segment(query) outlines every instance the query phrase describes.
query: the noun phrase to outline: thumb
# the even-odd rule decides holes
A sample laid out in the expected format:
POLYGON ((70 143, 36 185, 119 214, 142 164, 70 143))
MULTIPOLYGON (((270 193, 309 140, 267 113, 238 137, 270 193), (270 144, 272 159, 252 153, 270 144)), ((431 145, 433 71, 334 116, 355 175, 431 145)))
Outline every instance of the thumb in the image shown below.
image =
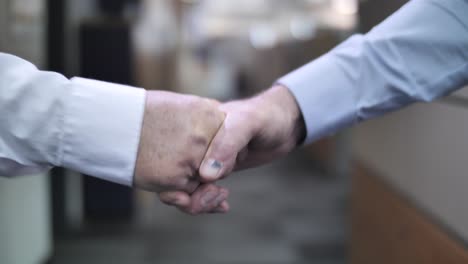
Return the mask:
POLYGON ((212 182, 218 180, 224 176, 227 175, 234 169, 238 153, 245 148, 250 140, 250 135, 248 126, 242 123, 241 120, 227 114, 223 124, 213 139, 209 147, 201 164, 199 172, 201 181, 208 182, 212 182))

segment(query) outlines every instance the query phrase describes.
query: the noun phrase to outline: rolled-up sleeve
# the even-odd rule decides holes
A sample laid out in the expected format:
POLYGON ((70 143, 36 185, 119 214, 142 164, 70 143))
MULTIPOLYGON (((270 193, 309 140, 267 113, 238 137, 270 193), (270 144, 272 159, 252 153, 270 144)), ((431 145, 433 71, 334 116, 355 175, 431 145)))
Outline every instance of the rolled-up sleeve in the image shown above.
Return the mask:
POLYGON ((126 185, 131 185, 133 176, 145 104, 145 90, 132 87, 80 78, 68 79, 57 73, 40 71, 33 65, 15 56, 0 53, 0 176, 10 176, 34 173, 48 169, 53 166, 61 166, 106 180, 126 185))
POLYGON ((279 83, 289 88, 296 98, 303 114, 307 129, 306 143, 334 133, 343 128, 364 120, 398 109, 416 101, 431 101, 436 98, 446 95, 468 83, 468 0, 447 0, 441 1, 413 0, 366 34, 353 36, 328 53, 278 80, 279 83))

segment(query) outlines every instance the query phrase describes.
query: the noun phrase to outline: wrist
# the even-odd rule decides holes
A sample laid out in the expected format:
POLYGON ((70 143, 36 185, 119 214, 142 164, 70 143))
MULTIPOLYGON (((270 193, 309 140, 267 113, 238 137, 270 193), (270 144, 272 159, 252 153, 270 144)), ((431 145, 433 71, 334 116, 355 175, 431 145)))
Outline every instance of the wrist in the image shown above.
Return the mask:
POLYGON ((288 88, 282 85, 276 85, 253 99, 256 100, 264 107, 259 107, 256 109, 265 109, 263 116, 266 121, 262 123, 265 128, 270 127, 267 125, 274 125, 277 129, 268 128, 273 130, 281 129, 282 141, 292 148, 300 144, 304 141, 306 133, 305 123, 303 118, 302 113, 294 96, 289 90, 288 88))

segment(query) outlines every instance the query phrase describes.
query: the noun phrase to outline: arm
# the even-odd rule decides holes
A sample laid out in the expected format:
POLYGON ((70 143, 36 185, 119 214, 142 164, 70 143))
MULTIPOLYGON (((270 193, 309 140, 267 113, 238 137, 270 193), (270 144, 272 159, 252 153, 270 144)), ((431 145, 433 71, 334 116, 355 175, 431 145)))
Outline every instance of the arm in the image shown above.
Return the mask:
POLYGON ((280 79, 277 86, 251 99, 226 104, 221 107, 227 114, 225 124, 213 141, 201 169, 201 175, 208 179, 214 179, 228 174, 234 169, 256 166, 291 151, 301 139, 302 125, 306 127, 306 143, 335 132, 342 128, 405 106, 416 101, 429 101, 453 91, 468 83, 468 1, 460 0, 431 1, 426 0, 414 0, 365 35, 355 35, 325 55, 280 79), (209 169, 214 160, 224 166, 215 171, 209 169), (247 159, 244 153, 249 153, 247 159))
POLYGON ((261 165, 287 153, 295 148, 305 134, 305 142, 308 143, 356 123, 403 107, 415 101, 430 101, 460 88, 468 82, 468 0, 413 0, 365 35, 355 35, 322 57, 283 77, 278 81, 278 85, 254 98, 227 103, 220 108, 227 113, 225 123, 212 142, 200 169, 201 177, 207 181, 213 181, 226 176, 233 170, 261 165))
POLYGON ((201 185, 197 177, 197 171, 210 142, 223 121, 225 115, 217 109, 218 103, 212 100, 191 96, 158 91, 147 91, 127 86, 79 78, 68 79, 57 73, 39 71, 34 65, 14 56, 0 53, 0 175, 10 176, 47 170, 53 166, 60 166, 71 169, 109 181, 152 191, 160 192, 164 190, 181 190, 191 193, 195 188, 216 194, 204 198, 205 211, 223 212, 226 205, 221 205, 228 195, 227 190, 214 185, 201 185))
POLYGON ((350 125, 403 107, 417 101, 429 101, 450 93, 468 83, 468 1, 464 0, 413 0, 365 35, 355 35, 322 57, 283 77, 277 82, 289 88, 294 95, 303 114, 307 130, 307 143, 350 125))
POLYGON ((120 184, 131 185, 145 103, 145 90, 135 89, 125 86, 77 78, 69 80, 57 73, 39 71, 34 65, 14 56, 0 53, 0 174, 8 176, 31 173, 46 170, 52 166, 62 166, 120 184))

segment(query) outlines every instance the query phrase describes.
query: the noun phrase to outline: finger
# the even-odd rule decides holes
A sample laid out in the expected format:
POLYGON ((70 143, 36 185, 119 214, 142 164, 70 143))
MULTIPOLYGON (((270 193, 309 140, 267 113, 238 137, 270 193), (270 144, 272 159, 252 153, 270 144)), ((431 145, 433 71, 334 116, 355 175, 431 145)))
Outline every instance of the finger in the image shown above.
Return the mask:
POLYGON ((199 172, 202 181, 207 182, 213 182, 230 173, 233 169, 235 165, 238 153, 247 146, 251 136, 250 133, 250 128, 237 116, 232 116, 228 113, 222 126, 213 139, 201 164, 199 172))
POLYGON ((179 191, 172 191, 164 192, 159 195, 161 201, 168 205, 177 207, 181 211, 188 214, 195 215, 206 213, 225 213, 229 210, 229 206, 226 201, 229 195, 229 191, 227 189, 211 184, 203 184, 191 196, 185 192, 179 191))
POLYGON ((204 188, 202 188, 198 191, 193 194, 192 198, 192 202, 190 210, 195 214, 206 213, 211 211, 217 207, 224 201, 228 198, 229 193, 227 189, 211 184, 205 184, 204 188))
POLYGON ((221 203, 220 208, 221 209, 227 212, 228 211, 230 210, 230 206, 228 202, 226 201, 225 201, 221 203))
POLYGON ((187 193, 180 191, 166 191, 168 192, 163 192, 159 194, 159 197, 162 202, 166 204, 171 206, 175 206, 179 208, 189 208, 191 204, 191 197, 187 193))
POLYGON ((210 204, 203 208, 200 212, 201 213, 220 213, 222 208, 220 208, 221 203, 225 202, 227 197, 228 196, 222 195, 224 194, 219 194, 217 198, 210 202, 210 204))
POLYGON ((198 209, 193 209, 190 207, 184 207, 176 206, 179 210, 185 213, 192 215, 199 215, 205 213, 213 214, 218 213, 224 214, 228 212, 230 207, 228 203, 225 199, 226 199, 226 196, 220 195, 219 195, 217 199, 213 200, 206 208, 198 209))
POLYGON ((203 184, 191 195, 191 204, 189 207, 185 207, 179 208, 183 211, 192 215, 196 215, 209 212, 213 210, 217 207, 224 201, 228 198, 229 192, 227 189, 217 186, 213 184, 203 184))
POLYGON ((226 201, 224 201, 219 205, 208 213, 214 214, 217 213, 224 214, 228 212, 230 208, 229 203, 226 201))
POLYGON ((184 191, 188 194, 192 194, 198 187, 201 183, 196 179, 189 179, 185 185, 185 188, 182 190, 184 191))

